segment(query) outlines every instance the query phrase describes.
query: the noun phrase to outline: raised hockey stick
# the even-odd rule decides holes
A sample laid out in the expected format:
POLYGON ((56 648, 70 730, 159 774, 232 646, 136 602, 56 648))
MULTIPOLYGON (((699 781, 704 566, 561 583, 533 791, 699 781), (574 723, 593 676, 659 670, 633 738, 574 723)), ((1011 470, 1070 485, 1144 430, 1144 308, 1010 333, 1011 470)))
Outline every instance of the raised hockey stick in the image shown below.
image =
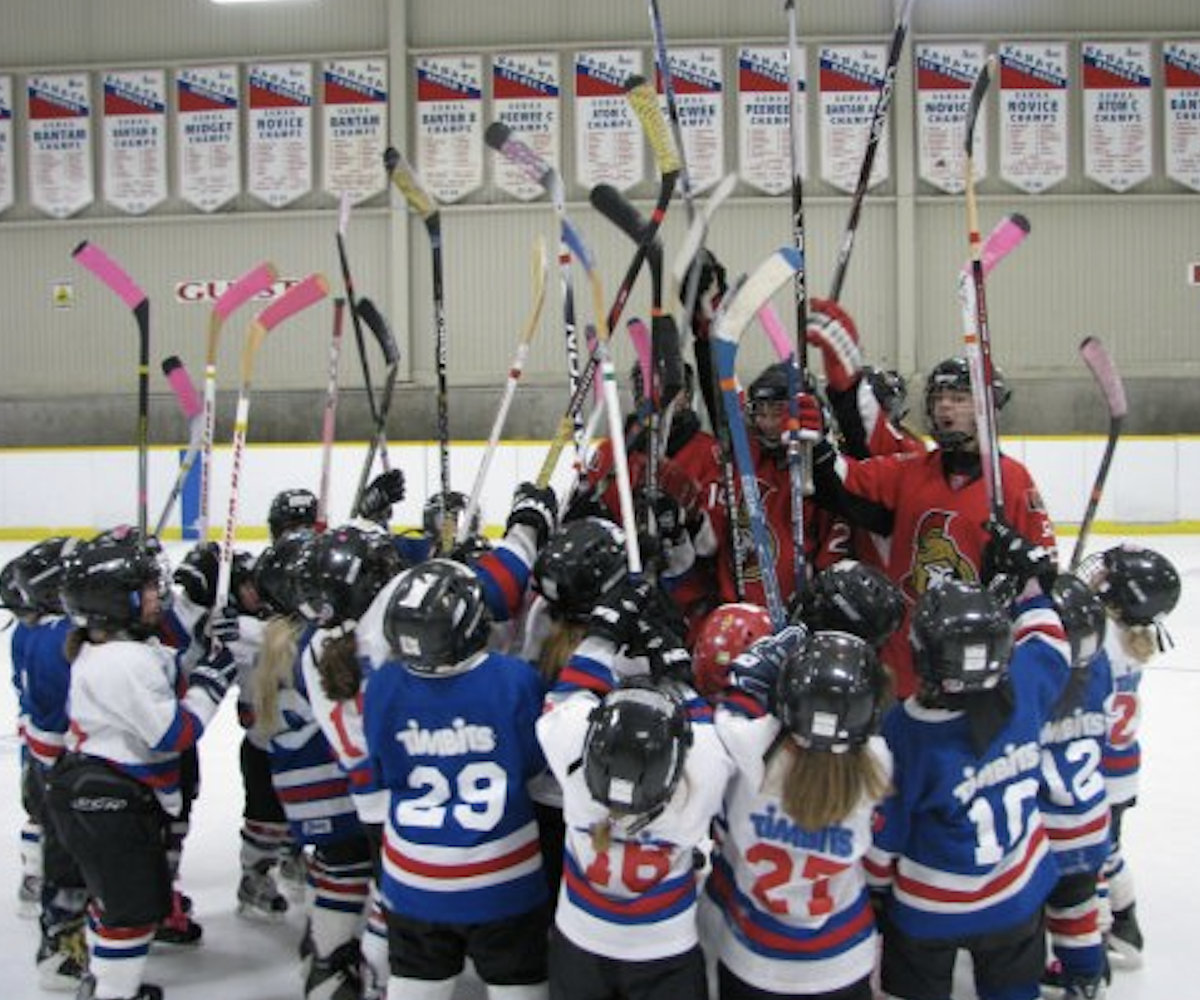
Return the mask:
POLYGON ((467 540, 479 506, 484 485, 503 432, 504 426, 516 392, 533 339, 539 327, 545 299, 545 290, 548 267, 547 255, 544 241, 539 237, 535 242, 532 265, 533 275, 533 305, 525 326, 521 332, 508 374, 505 387, 471 491, 466 509, 457 526, 456 543, 461 544, 467 540))
POLYGON ((386 368, 385 380, 375 415, 374 431, 368 446, 351 510, 354 515, 359 515, 363 495, 368 485, 376 453, 382 457, 385 471, 391 469, 386 460, 387 431, 386 426, 389 415, 399 368, 399 350, 389 325, 370 299, 363 296, 358 302, 356 309, 362 321, 371 331, 383 352, 386 368))
MULTIPOLYGON (((839 248, 828 298, 837 302, 840 298, 855 240, 863 206, 867 194, 874 163, 885 130, 899 65, 912 14, 913 0, 903 0, 903 5, 898 15, 891 41, 882 86, 878 95, 847 221, 839 248)), ((786 0, 790 6, 795 0, 786 0)))
POLYGON ((162 370, 188 423, 189 431, 189 442, 173 483, 159 516, 153 533, 155 537, 161 537, 171 511, 179 496, 201 448, 204 430, 203 419, 203 404, 181 360, 173 355, 162 361, 162 370))
POLYGON ((1073 571, 1077 568, 1084 554, 1088 537, 1095 518, 1120 434, 1123 421, 1128 411, 1125 389, 1120 375, 1111 357, 1099 339, 1089 336, 1082 341, 1079 348, 1081 356, 1095 379, 1105 399, 1109 413, 1109 425, 1106 446, 1090 492, 1086 509, 1068 567, 1073 571))
POLYGON ((395 147, 388 147, 384 155, 386 170, 391 181, 404 196, 408 204, 421 218, 427 231, 431 248, 432 288, 437 390, 437 424, 441 496, 442 554, 448 553, 452 548, 455 528, 449 515, 449 500, 451 491, 450 468, 450 438, 448 404, 447 356, 448 344, 445 311, 442 232, 439 206, 425 186, 415 169, 395 147))
POLYGON ((985 289, 982 240, 980 235, 974 176, 974 135, 979 113, 996 65, 996 56, 989 56, 976 79, 971 92, 964 133, 964 174, 970 255, 971 283, 974 301, 973 322, 964 327, 964 341, 971 370, 972 393, 975 405, 976 430, 983 469, 983 475, 991 517, 995 520, 1004 520, 1003 487, 994 395, 994 376, 985 289))
POLYGON ((337 296, 334 300, 333 323, 327 365, 327 389, 322 420, 321 468, 315 528, 322 533, 328 525, 328 517, 333 446, 335 437, 337 407, 339 391, 338 376, 346 299, 337 296))
MULTIPOLYGON (((718 315, 712 348, 720 380, 728 426, 745 504, 747 509, 768 611, 777 630, 786 625, 786 612, 780 591, 766 517, 760 493, 740 398, 740 387, 736 373, 736 361, 741 336, 763 303, 795 275, 804 263, 795 247, 784 247, 773 253, 744 281, 718 315)), ((736 510, 730 508, 731 526, 736 517, 736 510)))
POLYGON ((250 411, 250 397, 255 360, 260 346, 270 332, 282 322, 325 298, 328 293, 328 282, 321 274, 312 274, 293 286, 258 314, 249 326, 241 355, 239 391, 233 436, 229 503, 221 547, 214 609, 224 608, 228 601, 240 495, 240 478, 247 437, 250 411))
POLYGON ((83 241, 71 252, 74 259, 92 273, 125 303, 132 312, 138 329, 139 347, 137 367, 138 399, 136 443, 137 447, 137 490, 136 497, 137 523, 142 546, 146 543, 148 526, 148 446, 149 370, 150 336, 150 302, 148 296, 112 258, 92 242, 83 241))
POLYGON ((210 311, 207 332, 203 391, 204 411, 204 426, 200 460, 199 536, 202 541, 208 541, 210 518, 212 452, 215 434, 216 386, 218 350, 224 324, 237 309, 251 299, 269 290, 279 278, 273 264, 265 262, 256 266, 238 278, 216 299, 210 311))
POLYGON ((693 191, 687 169, 684 142, 664 26, 657 0, 649 0, 649 13, 655 52, 655 58, 665 100, 672 134, 680 162, 680 179, 679 186, 684 203, 689 225, 695 220, 696 211, 693 199, 693 191))

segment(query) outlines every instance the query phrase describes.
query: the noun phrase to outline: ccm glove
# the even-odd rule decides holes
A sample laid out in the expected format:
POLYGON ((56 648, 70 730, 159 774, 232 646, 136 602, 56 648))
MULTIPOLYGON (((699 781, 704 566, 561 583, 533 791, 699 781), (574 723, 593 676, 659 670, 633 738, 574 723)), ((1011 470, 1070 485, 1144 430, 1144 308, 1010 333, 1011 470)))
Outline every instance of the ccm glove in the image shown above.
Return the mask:
POLYGON ((814 297, 810 299, 806 335, 807 343, 821 350, 827 382, 833 391, 842 392, 849 390, 858 381, 863 365, 863 359, 856 326, 849 314, 834 301, 814 297))
POLYGON ((539 487, 532 483, 525 482, 519 485, 514 494, 513 504, 506 525, 506 531, 518 525, 528 526, 535 532, 537 549, 542 548, 556 528, 558 508, 556 493, 549 487, 539 487))
POLYGON ((402 469, 392 469, 381 474, 374 479, 364 492, 359 507, 359 514, 366 519, 382 523, 386 522, 390 516, 392 504, 402 501, 406 494, 405 479, 402 469))
POLYGON ((784 663, 791 657, 799 654, 807 643, 808 629, 802 625, 789 625, 777 633, 758 640, 747 650, 733 660, 730 670, 730 679, 733 686, 749 695, 769 710, 773 709, 778 676, 784 663))

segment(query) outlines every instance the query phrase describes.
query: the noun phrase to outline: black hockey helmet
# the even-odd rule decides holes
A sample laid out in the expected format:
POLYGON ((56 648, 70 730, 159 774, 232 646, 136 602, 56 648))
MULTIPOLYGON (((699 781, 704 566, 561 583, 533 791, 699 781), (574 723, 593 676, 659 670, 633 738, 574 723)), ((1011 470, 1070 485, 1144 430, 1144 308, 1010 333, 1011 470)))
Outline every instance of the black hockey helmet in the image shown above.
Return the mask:
POLYGON ((61 593, 64 610, 76 625, 81 627, 128 632, 141 638, 152 634, 157 623, 143 622, 143 591, 148 584, 156 587, 162 608, 169 606, 169 572, 164 561, 153 548, 141 545, 133 534, 120 539, 105 537, 77 545, 64 564, 61 593))
POLYGON ((68 536, 54 536, 35 545, 20 555, 15 561, 15 583, 26 599, 29 612, 40 615, 55 615, 63 613, 61 590, 64 564, 81 540, 68 536))
POLYGON ((585 622, 599 597, 626 577, 628 567, 624 531, 612 522, 596 516, 569 522, 553 535, 537 555, 532 572, 534 589, 546 599, 554 615, 573 622, 585 622))
POLYGON ((653 685, 649 678, 633 677, 612 690, 592 712, 583 747, 584 778, 592 797, 615 813, 642 816, 660 811, 671 798, 683 773, 692 733, 685 706, 673 695, 653 685))
POLYGON ((1156 551, 1133 543, 1125 543, 1088 557, 1079 567, 1079 574, 1098 595, 1108 611, 1124 626, 1148 626, 1156 624, 1176 607, 1181 594, 1181 581, 1177 569, 1167 557, 1156 551))
POLYGON ((318 507, 317 497, 309 490, 301 488, 283 490, 275 496, 270 505, 268 516, 268 525, 272 543, 276 542, 282 534, 290 529, 302 527, 313 528, 316 523, 318 507))
POLYGON ((830 566, 818 573, 804 593, 804 601, 799 616, 810 629, 846 632, 855 635, 880 648, 900 625, 906 610, 901 590, 879 570, 855 560, 844 560, 830 566))
POLYGON ((254 584, 267 612, 276 615, 292 614, 298 610, 298 600, 296 589, 305 546, 315 535, 314 529, 305 527, 295 527, 284 531, 276 541, 259 555, 254 568, 254 584))
POLYGON ((0 605, 16 615, 27 615, 37 613, 29 600, 17 583, 17 566, 19 556, 11 560, 0 569, 0 605))
POLYGON ((312 537, 305 546, 295 587, 298 610, 306 620, 323 628, 358 621, 378 592, 401 568, 401 559, 389 536, 376 531, 364 530, 352 525, 346 525, 312 537))
MULTIPOLYGON (((929 432, 941 448, 949 450, 962 447, 970 438, 964 438, 960 432, 942 432, 937 429, 933 414, 935 397, 942 392, 949 391, 971 393, 970 363, 965 357, 957 356, 945 359, 933 367, 926 379, 924 394, 925 413, 929 432)), ((1011 397, 1011 393, 1004 375, 998 367, 993 366, 993 398, 996 412, 1000 413, 1011 397)))
MULTIPOLYGON (((439 491, 430 496, 423 507, 422 518, 423 528, 427 536, 437 539, 441 536, 443 496, 439 491)), ((450 491, 446 497, 446 509, 455 525, 468 507, 469 498, 460 491, 450 491)), ((480 512, 477 508, 468 534, 475 535, 480 534, 480 512)))
POLYGON ((862 745, 879 730, 882 708, 888 689, 885 673, 872 646, 859 636, 839 631, 817 631, 812 634, 802 650, 786 659, 780 669, 776 689, 776 712, 784 726, 798 745, 807 749, 839 753, 862 745))
POLYGON ((390 597, 384 616, 384 632, 389 646, 406 668, 423 675, 446 675, 460 672, 464 661, 486 648, 492 619, 479 578, 472 570, 452 560, 435 558, 403 571, 390 597))
POLYGON ((1103 646, 1107 622, 1107 617, 1103 605, 1098 596, 1076 574, 1062 573, 1054 579, 1049 595, 1062 623, 1070 646, 1072 666, 1077 669, 1086 669, 1103 646))
POLYGON ((970 693, 994 688, 1006 674, 1013 646, 1012 622, 998 598, 980 585, 952 579, 926 591, 919 600, 913 615, 910 635, 917 674, 932 687, 948 694, 970 693))

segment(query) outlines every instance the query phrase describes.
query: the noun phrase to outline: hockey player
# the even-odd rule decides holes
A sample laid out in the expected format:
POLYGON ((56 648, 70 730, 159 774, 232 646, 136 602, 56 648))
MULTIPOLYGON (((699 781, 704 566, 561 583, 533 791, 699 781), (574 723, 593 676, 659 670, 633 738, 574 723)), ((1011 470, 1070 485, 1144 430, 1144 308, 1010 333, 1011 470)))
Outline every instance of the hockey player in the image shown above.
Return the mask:
POLYGON ((713 701, 720 699, 730 685, 730 669, 736 658, 750 648, 753 643, 774 631, 769 615, 763 607, 743 602, 736 602, 721 605, 708 615, 699 632, 692 650, 692 665, 693 685, 700 694, 713 701))
POLYGON ((46 796, 62 838, 82 869, 93 902, 88 929, 89 974, 78 995, 85 999, 160 1000, 163 991, 141 980, 156 925, 171 911, 172 877, 165 846, 168 821, 182 812, 180 755, 196 743, 233 681, 237 665, 226 652, 202 660, 190 671, 183 694, 180 673, 173 657, 155 636, 168 595, 168 571, 155 548, 135 537, 103 538, 79 547, 66 563, 62 593, 64 607, 77 627, 68 640, 67 655, 71 662, 68 752, 52 770, 46 796))
POLYGON ((1103 873, 1112 925, 1106 929, 1106 946, 1113 967, 1137 968, 1141 963, 1144 939, 1136 914, 1136 898, 1132 876, 1120 844, 1125 813, 1136 804, 1141 763, 1139 733, 1141 722, 1140 684, 1143 668, 1168 645, 1168 638, 1162 621, 1178 603, 1181 587, 1178 571, 1167 558, 1154 550, 1127 543, 1087 557, 1079 567, 1079 575, 1097 592, 1111 620, 1104 648, 1111 665, 1113 686, 1108 700, 1109 728, 1101 766, 1112 815, 1110 852, 1103 873))
MULTIPOLYGON (((964 357, 946 359, 935 366, 926 380, 925 409, 929 430, 938 446, 931 452, 882 455, 862 461, 836 462, 836 453, 823 442, 814 449, 814 477, 820 502, 847 517, 853 524, 889 538, 886 575, 900 587, 909 610, 905 620, 882 655, 895 674, 898 697, 906 697, 918 687, 906 638, 914 604, 925 591, 949 578, 975 583, 985 575, 984 548, 994 538, 1001 546, 1017 535, 1041 550, 1047 573, 1054 572, 1054 531, 1040 496, 1026 467, 1009 456, 1001 456, 1004 493, 1002 506, 1008 523, 991 526, 970 386, 969 364, 964 357)), ((1002 408, 1009 392, 997 379, 997 409, 1002 408)))
POLYGON ((272 500, 268 513, 268 525, 271 543, 274 544, 288 531, 295 528, 315 528, 317 516, 318 502, 317 497, 309 490, 301 488, 292 488, 280 492, 272 500))
POLYGON ((1109 849, 1109 808, 1100 767, 1106 722, 1106 702, 1112 690, 1110 665, 1102 650, 1106 616, 1100 601, 1082 581, 1069 573, 1057 577, 1049 593, 1065 630, 1071 653, 1071 679, 1040 734, 1043 747, 1043 782, 1037 803, 1045 822, 1050 847, 1060 876, 1047 901, 1046 919, 1055 960, 1043 984, 1060 986, 1067 1000, 1092 1000, 1103 995, 1106 966, 1099 924, 1099 904, 1096 891, 1097 877, 1109 849))
POLYGON ((905 612, 904 600, 899 588, 878 569, 856 560, 847 559, 832 564, 818 573, 805 593, 803 603, 793 614, 793 621, 800 620, 814 631, 841 631, 857 636, 870 644, 877 651, 881 651, 899 627, 905 612))
MULTIPOLYGON (((533 1000, 545 996, 547 893, 532 802, 525 784, 545 766, 532 728, 541 708, 543 686, 535 669, 524 660, 487 651, 492 616, 480 571, 450 560, 434 559, 402 572, 377 598, 364 618, 360 649, 374 666, 365 689, 363 711, 367 748, 389 797, 382 856, 382 893, 388 927, 390 970, 388 997, 420 1000, 449 1000, 468 956, 494 1000, 533 1000), (378 659, 380 636, 370 634, 378 625, 388 653, 378 659)), ((530 512, 518 498, 512 516, 523 520, 530 512)), ((528 524, 511 522, 509 534, 529 531, 528 524)))
MULTIPOLYGON (((655 638, 656 624, 645 620, 651 591, 644 585, 618 587, 599 602, 589 621, 588 632, 550 696, 536 729, 550 766, 562 788, 566 829, 566 855, 550 948, 550 996, 556 1000, 606 1000, 630 995, 652 1000, 706 996, 705 967, 695 924, 699 881, 695 851, 706 839, 733 764, 712 727, 712 708, 690 688, 665 679, 657 684, 642 674, 619 684, 612 670, 621 651, 655 638)), ((659 651, 683 654, 671 659, 686 671, 687 655, 676 649, 659 651)))
MULTIPOLYGON (((951 579, 924 592, 913 617, 911 636, 920 685, 917 692, 888 712, 882 730, 894 758, 893 791, 881 807, 865 869, 883 915, 882 989, 889 997, 916 1000, 950 996, 956 951, 963 948, 972 954, 976 989, 981 1000, 1036 1000, 1045 965, 1046 945, 1043 905, 1058 876, 1036 800, 1041 774, 1040 734, 1067 682, 1070 656, 1058 616, 1043 595, 1019 604, 1015 625, 996 597, 979 585, 951 579)), ((998 568, 1024 582, 1033 559, 1008 551, 998 568)))
POLYGON ((878 939, 861 860, 870 846, 873 810, 889 788, 891 757, 877 730, 888 693, 887 677, 872 647, 855 635, 830 631, 808 634, 796 625, 755 644, 733 662, 731 683, 735 688, 716 711, 716 730, 737 766, 715 828, 716 852, 707 886, 706 941, 718 961, 719 1000, 818 997, 830 1000, 869 1000, 878 939))

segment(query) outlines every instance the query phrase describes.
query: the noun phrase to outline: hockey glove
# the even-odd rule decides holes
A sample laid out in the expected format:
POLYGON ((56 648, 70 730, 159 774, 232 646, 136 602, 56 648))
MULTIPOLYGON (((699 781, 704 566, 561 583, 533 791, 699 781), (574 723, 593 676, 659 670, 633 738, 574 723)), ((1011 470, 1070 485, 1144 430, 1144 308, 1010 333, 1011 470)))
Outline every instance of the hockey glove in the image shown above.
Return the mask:
POLYGON ((802 393, 797 397, 798 403, 799 440, 814 443, 824 439, 826 430, 823 408, 819 398, 813 393, 802 393))
POLYGON ((835 301, 815 298, 810 299, 806 335, 807 343, 821 350, 827 382, 832 390, 842 392, 849 390, 858 380, 863 364, 863 359, 859 344, 859 336, 853 319, 835 301))
POLYGON ((402 469, 392 469, 381 474, 372 481, 363 494, 359 509, 360 516, 379 523, 386 523, 390 516, 392 504, 401 502, 406 495, 405 478, 402 469))
POLYGON ((769 710, 773 710, 777 680, 783 665, 789 658, 800 653, 807 643, 808 629, 799 624, 787 626, 779 632, 761 639, 733 660, 730 670, 730 678, 732 685, 749 695, 769 710))
POLYGON ((992 520, 983 525, 990 537, 983 554, 982 578, 997 596, 1011 600, 1021 592, 1030 580, 1037 580, 1047 594, 1058 571, 1054 552, 1044 546, 1033 544, 1004 520, 992 520))
POLYGON ((641 620, 645 616, 652 599, 652 588, 647 582, 626 580, 602 595, 593 608, 588 623, 587 636, 603 639, 613 643, 617 648, 635 646, 641 636, 641 620))
POLYGON ((211 644, 215 643, 217 647, 226 647, 238 641, 240 637, 239 612, 233 605, 229 605, 224 608, 216 610, 209 619, 206 630, 211 644))
POLYGON ((189 688, 200 688, 213 699, 214 703, 220 703, 236 678, 237 664, 229 650, 224 648, 197 664, 192 670, 189 677, 189 688))
POLYGON ((192 604, 199 608, 207 608, 211 606, 215 597, 219 563, 219 548, 215 542, 199 544, 189 551, 174 572, 173 580, 192 604))
POLYGON ((537 549, 542 548, 556 528, 557 516, 557 496, 551 487, 539 487, 532 483, 525 482, 519 485, 514 494, 513 505, 506 524, 506 532, 520 525, 531 527, 535 534, 537 549))

